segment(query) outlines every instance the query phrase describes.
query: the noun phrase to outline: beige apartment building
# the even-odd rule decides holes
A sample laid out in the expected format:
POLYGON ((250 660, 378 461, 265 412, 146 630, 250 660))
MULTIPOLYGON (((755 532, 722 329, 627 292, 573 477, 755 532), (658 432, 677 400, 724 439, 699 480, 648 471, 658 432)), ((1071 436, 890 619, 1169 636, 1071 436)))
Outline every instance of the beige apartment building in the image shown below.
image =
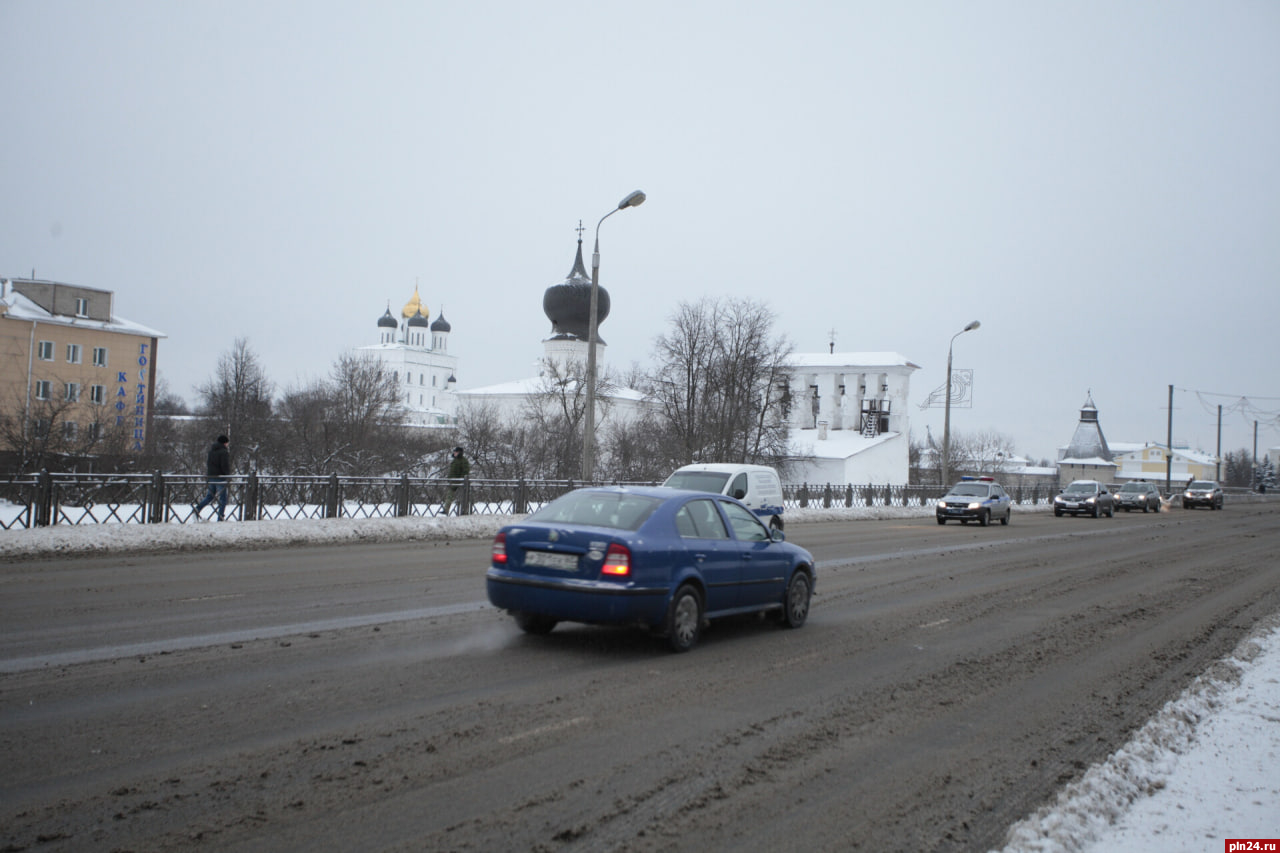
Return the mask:
POLYGON ((152 426, 158 340, 163 334, 114 314, 112 291, 38 279, 0 279, 0 451, 26 459, 111 454, 146 454, 152 426))

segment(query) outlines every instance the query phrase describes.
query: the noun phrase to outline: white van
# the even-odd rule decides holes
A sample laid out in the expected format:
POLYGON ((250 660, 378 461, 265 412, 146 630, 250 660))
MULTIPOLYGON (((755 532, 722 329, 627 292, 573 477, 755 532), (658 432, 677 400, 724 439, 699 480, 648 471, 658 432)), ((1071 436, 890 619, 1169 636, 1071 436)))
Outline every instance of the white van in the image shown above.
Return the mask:
POLYGON ((703 463, 688 465, 678 469, 661 485, 671 488, 724 494, 738 499, 773 528, 782 529, 783 497, 779 476, 773 468, 767 466, 725 463, 703 463))

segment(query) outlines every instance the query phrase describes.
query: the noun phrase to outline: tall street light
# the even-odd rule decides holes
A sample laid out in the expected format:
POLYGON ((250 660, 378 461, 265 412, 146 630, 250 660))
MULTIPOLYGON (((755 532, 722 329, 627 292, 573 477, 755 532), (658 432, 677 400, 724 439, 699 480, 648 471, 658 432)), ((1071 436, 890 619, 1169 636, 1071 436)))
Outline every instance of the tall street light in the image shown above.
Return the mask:
POLYGON ((604 220, 620 210, 638 206, 646 200, 645 192, 636 190, 624 198, 615 209, 604 215, 597 223, 592 261, 589 320, 587 368, 587 387, 581 469, 582 480, 587 483, 593 482, 594 474, 594 448, 597 346, 598 277, 600 260, 599 243, 599 229, 604 220))
POLYGON ((948 350, 946 395, 944 421, 944 430, 941 475, 942 488, 948 488, 950 483, 949 477, 950 413, 952 397, 952 352, 954 341, 959 335, 980 328, 980 321, 975 320, 966 325, 961 331, 952 336, 948 350))

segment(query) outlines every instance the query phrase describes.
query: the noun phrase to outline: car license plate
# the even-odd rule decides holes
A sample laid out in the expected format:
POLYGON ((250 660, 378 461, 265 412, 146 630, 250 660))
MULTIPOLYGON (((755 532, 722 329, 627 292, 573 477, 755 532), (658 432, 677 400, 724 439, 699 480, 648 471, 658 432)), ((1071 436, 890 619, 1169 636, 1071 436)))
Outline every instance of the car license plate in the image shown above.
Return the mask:
POLYGON ((561 570, 576 570, 578 566, 578 555, 551 552, 535 551, 526 551, 525 556, 525 565, 536 566, 561 570))

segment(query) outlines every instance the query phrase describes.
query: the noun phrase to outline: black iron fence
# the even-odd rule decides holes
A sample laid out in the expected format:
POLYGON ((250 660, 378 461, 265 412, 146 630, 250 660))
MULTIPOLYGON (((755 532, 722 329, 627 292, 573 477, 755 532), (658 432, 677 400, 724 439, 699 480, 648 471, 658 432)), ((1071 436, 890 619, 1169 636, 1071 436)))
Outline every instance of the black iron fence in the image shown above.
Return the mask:
MULTIPOLYGON (((445 515, 521 515, 584 483, 571 480, 513 480, 425 478, 421 477, 279 476, 252 474, 230 478, 226 518, 238 520, 431 517, 445 515)), ((200 519, 194 507, 207 489, 205 476, 166 474, 70 474, 44 472, 0 481, 0 529, 106 523, 187 523, 200 519)), ((891 485, 789 484, 783 486, 783 504, 788 508, 923 507, 940 498, 946 491, 938 486, 891 485)), ((1049 504, 1058 488, 1041 484, 1009 488, 1012 499, 1019 505, 1049 504)), ((212 516, 213 508, 204 508, 203 518, 212 516)))

